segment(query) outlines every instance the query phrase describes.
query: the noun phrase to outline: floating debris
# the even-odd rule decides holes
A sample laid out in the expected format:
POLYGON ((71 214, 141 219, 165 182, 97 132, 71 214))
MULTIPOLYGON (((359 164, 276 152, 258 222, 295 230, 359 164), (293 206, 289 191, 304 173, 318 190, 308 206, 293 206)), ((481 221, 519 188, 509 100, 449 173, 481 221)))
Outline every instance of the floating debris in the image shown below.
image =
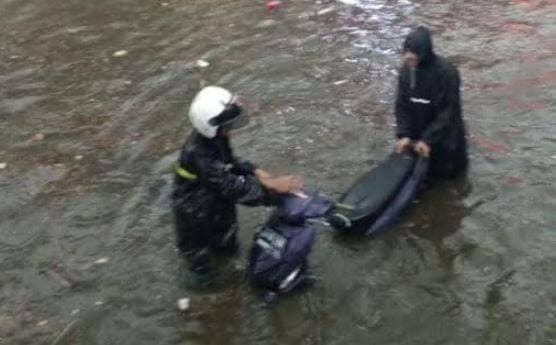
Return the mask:
POLYGON ((280 7, 281 3, 279 0, 267 0, 266 5, 267 9, 270 11, 276 10, 280 7))
POLYGON ((266 28, 275 25, 277 22, 275 20, 271 19, 265 19, 267 20, 262 20, 262 21, 258 23, 256 27, 259 28, 266 28))
POLYGON ((177 302, 178 309, 181 311, 185 311, 189 309, 190 305, 190 299, 188 298, 179 298, 177 302))
POLYGON ((113 53, 113 57, 122 57, 127 56, 128 52, 125 50, 119 50, 113 53))
POLYGON ((317 12, 317 15, 322 15, 327 14, 334 11, 336 7, 332 6, 321 10, 317 12))
POLYGON ((7 163, 3 162, 1 163, 0 164, 0 170, 2 170, 6 168, 7 167, 7 163))
POLYGON ((209 65, 210 67, 210 63, 204 60, 200 59, 196 61, 196 63, 197 67, 204 68, 208 67, 209 65))
POLYGON ((81 311, 79 310, 81 309, 78 308, 74 309, 71 313, 71 315, 75 315, 79 313, 81 311))
POLYGON ((347 78, 346 80, 341 80, 334 82, 334 85, 340 85, 344 84, 348 82, 347 78))
POLYGON ((51 344, 53 345, 57 345, 61 343, 62 340, 65 339, 66 335, 72 330, 74 325, 78 322, 78 319, 74 319, 76 320, 71 321, 62 331, 54 340, 51 344))
POLYGON ((105 303, 103 301, 99 300, 95 302, 94 305, 97 306, 101 306, 105 303))
POLYGON ((48 324, 48 320, 43 320, 39 322, 38 321, 37 326, 42 327, 48 324))
POLYGON ((67 28, 66 31, 71 34, 75 34, 79 32, 84 30, 84 27, 75 27, 71 28, 67 28))
POLYGON ((60 264, 53 264, 47 271, 47 275, 54 280, 61 286, 65 288, 71 288, 73 284, 72 285, 72 280, 67 273, 60 264))
POLYGON ((107 257, 103 257, 98 259, 93 263, 98 264, 104 264, 108 262, 109 260, 109 258, 107 257))
POLYGON ((169 5, 168 4, 167 2, 164 2, 160 4, 165 7, 169 5))
POLYGON ((45 136, 43 133, 38 133, 34 135, 32 139, 34 141, 40 141, 44 140, 45 136))
POLYGON ((83 156, 81 155, 77 155, 73 158, 78 161, 79 161, 83 159, 83 156))

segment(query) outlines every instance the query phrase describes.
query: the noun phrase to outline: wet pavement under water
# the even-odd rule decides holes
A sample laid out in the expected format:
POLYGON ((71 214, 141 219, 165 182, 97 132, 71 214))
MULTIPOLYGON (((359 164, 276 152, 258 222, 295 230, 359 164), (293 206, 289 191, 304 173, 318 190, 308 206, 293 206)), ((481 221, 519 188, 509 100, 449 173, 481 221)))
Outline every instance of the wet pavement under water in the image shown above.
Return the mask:
MULTIPOLYGON (((556 3, 552 0, 411 1, 407 0, 284 1, 277 11, 268 12, 263 1, 243 0, 150 1, 0 0, 0 150, 0 172, 0 344, 556 344, 556 53, 556 3), (433 29, 436 51, 458 65, 463 79, 464 112, 469 134, 471 166, 467 179, 437 184, 427 191, 396 228, 375 239, 345 238, 321 226, 310 264, 319 280, 313 288, 285 298, 269 309, 238 272, 222 274, 215 287, 202 293, 185 288, 183 264, 175 249, 169 199, 172 183, 172 165, 189 128, 185 116, 189 100, 202 85, 219 84, 240 93, 254 119, 233 138, 239 154, 274 172, 302 174, 308 186, 338 196, 353 180, 385 157, 393 146, 393 105, 400 44, 410 28, 421 23, 433 29), (177 298, 191 297, 191 310, 183 314, 176 309, 177 298), (197 67, 198 58, 210 62, 210 67, 197 67)), ((241 209, 240 221, 244 258, 253 234, 269 213, 269 209, 241 209)))

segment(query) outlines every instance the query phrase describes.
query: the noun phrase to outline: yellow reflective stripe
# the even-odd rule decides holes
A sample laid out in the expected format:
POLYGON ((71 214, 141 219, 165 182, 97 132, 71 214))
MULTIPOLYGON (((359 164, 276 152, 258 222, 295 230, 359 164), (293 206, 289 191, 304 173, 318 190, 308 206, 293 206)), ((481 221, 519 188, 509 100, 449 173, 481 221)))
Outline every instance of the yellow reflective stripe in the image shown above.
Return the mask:
POLYGON ((175 172, 181 177, 187 180, 196 180, 198 176, 192 173, 179 166, 176 166, 175 168, 175 172))

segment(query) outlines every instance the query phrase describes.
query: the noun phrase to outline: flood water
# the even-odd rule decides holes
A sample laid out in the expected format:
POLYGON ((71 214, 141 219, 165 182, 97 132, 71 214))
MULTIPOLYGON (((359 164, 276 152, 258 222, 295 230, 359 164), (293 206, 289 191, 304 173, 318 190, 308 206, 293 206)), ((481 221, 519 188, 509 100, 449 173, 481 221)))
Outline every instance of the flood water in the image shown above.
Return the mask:
MULTIPOLYGON (((552 0, 400 0, 284 1, 278 11, 268 12, 263 1, 245 0, 89 0, 0 0, 0 162, 0 226, 0 344, 382 344, 556 344, 556 2, 552 0), (417 24, 432 28, 437 52, 456 63, 462 74, 464 114, 469 134, 471 169, 466 179, 435 184, 394 229, 375 239, 345 238, 321 226, 310 264, 319 281, 313 288, 283 299, 268 309, 239 272, 221 274, 215 287, 202 293, 185 288, 183 264, 175 248, 169 196, 172 186, 172 165, 189 129, 185 114, 190 100, 202 85, 220 84, 242 95, 253 120, 233 138, 237 153, 276 173, 296 173, 304 176, 308 186, 338 196, 359 176, 387 156, 393 145, 393 103, 402 39, 417 24), (177 298, 191 297, 191 309, 184 314, 176 309, 177 298), (203 69, 195 64, 199 58, 211 63, 203 69)), ((240 209, 241 240, 245 257, 252 235, 269 214, 269 209, 240 209)))

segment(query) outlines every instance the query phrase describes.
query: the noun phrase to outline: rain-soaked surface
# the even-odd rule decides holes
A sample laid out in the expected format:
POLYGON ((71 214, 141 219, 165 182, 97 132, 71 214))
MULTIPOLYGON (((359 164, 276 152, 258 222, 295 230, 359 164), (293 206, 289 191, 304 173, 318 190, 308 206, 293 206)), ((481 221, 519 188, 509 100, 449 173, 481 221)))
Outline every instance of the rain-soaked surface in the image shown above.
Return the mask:
MULTIPOLYGON (((261 0, 198 0, 194 1, 98 0, 1 0, 0 5, 0 344, 556 344, 556 41, 556 2, 552 0, 423 0, 284 1, 279 11, 269 12, 261 0), (190 292, 184 285, 183 265, 175 249, 169 200, 172 178, 171 167, 188 129, 184 109, 201 84, 221 84, 243 95, 254 120, 234 138, 238 153, 275 172, 293 172, 305 176, 308 185, 338 196, 355 178, 385 157, 393 145, 393 101, 401 40, 413 25, 426 24, 434 30, 437 52, 459 65, 463 80, 464 110, 470 137, 471 169, 467 179, 434 185, 395 229, 375 239, 344 238, 322 227, 310 262, 319 280, 313 288, 286 298, 268 309, 240 273, 223 274, 209 292, 190 292), (183 314, 176 309, 177 298, 191 297, 191 310, 183 314), (211 66, 199 68, 197 59, 207 60, 211 66)), ((255 229, 266 219, 269 209, 241 209, 243 256, 255 229)))

